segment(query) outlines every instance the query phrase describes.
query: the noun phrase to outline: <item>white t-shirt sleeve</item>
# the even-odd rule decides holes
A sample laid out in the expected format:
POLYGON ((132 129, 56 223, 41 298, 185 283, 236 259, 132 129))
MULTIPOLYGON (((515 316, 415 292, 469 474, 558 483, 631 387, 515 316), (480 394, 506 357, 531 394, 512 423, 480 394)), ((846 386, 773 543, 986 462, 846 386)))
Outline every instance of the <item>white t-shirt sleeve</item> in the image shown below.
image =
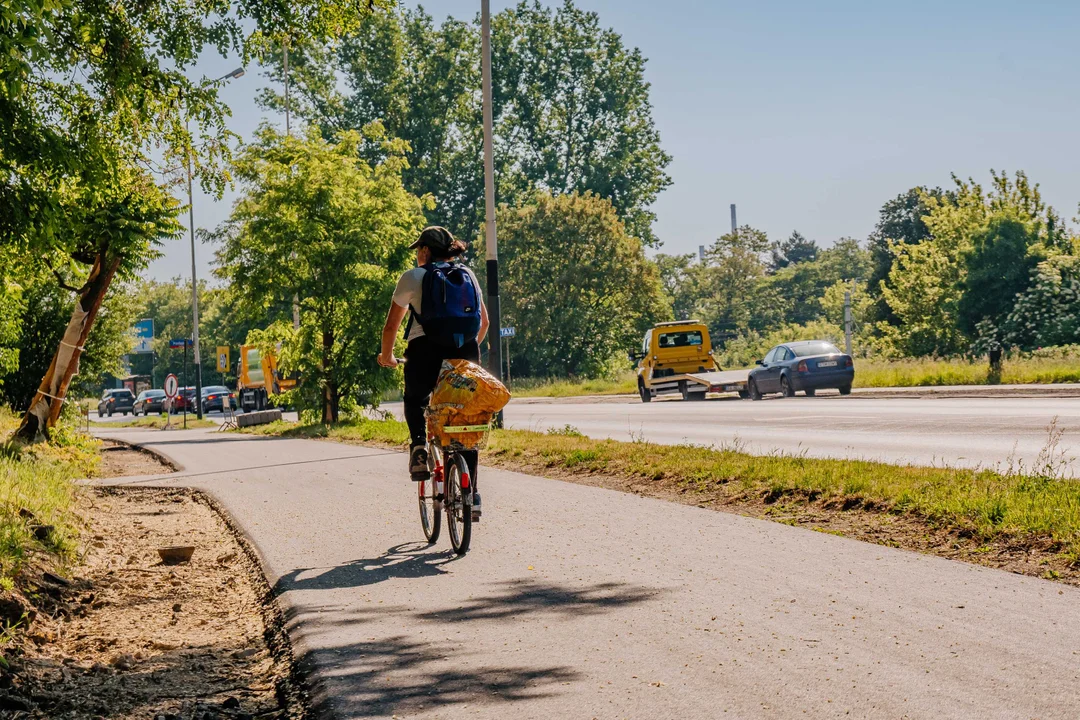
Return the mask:
POLYGON ((414 268, 404 273, 399 280, 395 289, 393 297, 393 302, 402 308, 420 310, 422 295, 422 281, 425 270, 421 268, 414 268))

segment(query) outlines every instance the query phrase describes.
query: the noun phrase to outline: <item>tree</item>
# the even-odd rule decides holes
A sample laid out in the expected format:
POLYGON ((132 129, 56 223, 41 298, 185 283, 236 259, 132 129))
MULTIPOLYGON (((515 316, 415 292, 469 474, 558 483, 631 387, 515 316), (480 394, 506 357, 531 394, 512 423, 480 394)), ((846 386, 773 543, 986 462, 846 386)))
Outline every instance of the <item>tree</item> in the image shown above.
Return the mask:
POLYGON ((993 215, 985 226, 972 235, 972 246, 964 257, 965 273, 961 283, 961 295, 958 306, 960 328, 970 336, 974 336, 980 322, 987 321, 996 327, 1010 313, 1018 296, 1027 290, 1032 272, 1046 256, 1046 247, 1041 244, 1036 228, 1010 211, 1002 211, 993 215))
MULTIPOLYGON (((309 43, 289 53, 293 111, 319 128, 328 141, 345 129, 359 130, 373 122, 381 122, 389 136, 406 140, 408 165, 403 171, 403 179, 408 190, 419 196, 431 194, 438 202, 427 212, 428 222, 453 228, 461 237, 473 238, 479 230, 482 218, 483 181, 482 168, 482 129, 478 90, 480 86, 479 35, 475 27, 450 18, 437 28, 430 15, 420 8, 370 14, 337 49, 309 43), (339 88, 339 75, 345 79, 351 92, 343 93, 339 88)), ((284 107, 284 96, 267 88, 259 98, 264 107, 279 109, 284 107)), ((278 80, 284 74, 280 55, 275 55, 270 75, 278 80)))
POLYGON ((699 292, 697 286, 700 266, 696 262, 695 254, 675 255, 659 254, 654 258, 662 288, 670 303, 674 318, 682 320, 692 319, 697 310, 699 292))
POLYGON ((238 301, 254 314, 289 305, 293 297, 300 298, 300 329, 294 330, 289 320, 278 320, 262 331, 250 333, 253 341, 272 351, 280 342, 279 363, 285 374, 299 373, 300 383, 293 399, 305 409, 318 409, 324 423, 337 422, 343 404, 370 402, 393 383, 391 374, 380 370, 375 361, 383 321, 397 277, 407 266, 411 254, 408 247, 424 225, 423 211, 430 200, 414 197, 403 188, 401 174, 406 165, 401 141, 386 141, 379 126, 368 127, 366 139, 354 131, 343 132, 330 144, 313 127, 303 138, 286 138, 265 125, 257 134, 256 141, 244 148, 234 169, 245 190, 228 220, 210 236, 222 243, 217 274, 230 282, 238 301), (365 141, 378 145, 388 159, 373 166, 359 158, 365 141))
MULTIPOLYGON (((133 373, 151 375, 154 387, 161 387, 167 374, 176 374, 182 383, 193 384, 194 368, 192 352, 187 353, 187 374, 184 373, 184 350, 169 348, 169 340, 173 338, 190 338, 192 334, 192 311, 190 282, 175 278, 168 282, 144 281, 138 285, 136 294, 139 299, 138 317, 154 320, 154 337, 151 343, 153 354, 134 355, 130 360, 133 373)), ((207 351, 201 355, 203 378, 232 377, 232 370, 222 374, 218 371, 216 353, 211 351, 217 346, 228 346, 235 351, 246 339, 248 331, 267 324, 269 315, 278 318, 291 317, 291 306, 283 306, 275 314, 263 313, 261 317, 254 317, 244 312, 246 306, 234 301, 235 291, 230 287, 211 287, 200 281, 198 301, 200 314, 200 340, 207 351)))
MULTIPOLYGON (((19 362, 5 371, 0 370, 0 401, 19 411, 25 411, 33 401, 41 379, 48 370, 52 351, 63 336, 71 315, 72 293, 60 287, 48 277, 24 275, 22 281, 24 288, 17 318, 21 330, 15 347, 19 362)), ((121 357, 132 350, 131 328, 138 308, 133 289, 128 283, 120 283, 106 296, 79 360, 78 372, 72 379, 70 393, 89 394, 97 392, 102 376, 121 374, 121 357)))
POLYGON ((747 226, 743 226, 719 238, 705 253, 705 265, 700 274, 700 290, 699 311, 714 337, 720 340, 747 329, 757 329, 780 318, 763 318, 760 311, 776 308, 776 298, 772 296, 771 301, 760 298, 761 282, 767 271, 762 258, 770 246, 766 233, 747 226))
POLYGON ((57 417, 86 340, 114 276, 125 277, 151 259, 155 243, 175 231, 176 204, 150 179, 148 150, 160 147, 167 162, 191 157, 206 187, 220 190, 227 178, 222 161, 228 154, 227 106, 219 99, 216 86, 187 78, 187 73, 209 44, 223 54, 232 51, 246 60, 260 56, 276 42, 295 37, 329 38, 354 27, 358 15, 385 0, 312 0, 299 4, 194 4, 172 0, 152 0, 133 9, 122 3, 106 4, 84 0, 43 3, 13 0, 0 17, 0 115, 6 119, 0 130, 0 199, 8 210, 0 220, 0 242, 54 269, 58 285, 78 288, 76 302, 68 326, 35 398, 15 436, 26 443, 45 436, 57 417), (197 120, 204 142, 194 145, 187 127, 188 120, 197 120))
POLYGON ((901 244, 914 245, 931 238, 929 229, 923 219, 931 211, 924 199, 930 197, 939 200, 946 196, 940 188, 929 189, 921 186, 910 189, 884 204, 880 211, 878 222, 867 240, 871 257, 872 269, 869 278, 869 287, 875 298, 875 314, 877 320, 897 324, 897 318, 883 299, 881 287, 887 280, 895 259, 892 246, 901 244))
POLYGON ((910 355, 958 353, 967 348, 971 338, 970 332, 985 311, 996 317, 1008 312, 1011 301, 1002 296, 1018 285, 1015 276, 997 285, 993 308, 980 303, 975 297, 983 291, 968 279, 970 257, 980 271, 993 275, 1010 263, 1027 264, 1026 253, 1017 250, 1017 233, 1010 230, 1005 238, 999 235, 1015 221, 1025 224, 1046 249, 1069 247, 1069 240, 1055 211, 1044 203, 1037 184, 1032 184, 1023 172, 1017 172, 1014 177, 991 171, 992 184, 988 192, 972 180, 963 181, 954 176, 956 190, 938 197, 924 196, 924 203, 930 212, 922 218, 931 236, 917 244, 890 243, 895 260, 881 294, 900 323, 894 325, 879 322, 878 326, 892 352, 910 355))
MULTIPOLYGON (((665 170, 671 159, 660 147, 640 50, 626 48, 619 33, 601 27, 597 14, 581 10, 568 0, 555 11, 534 0, 500 12, 492 20, 495 155, 498 199, 510 205, 525 204, 535 191, 563 194, 591 192, 609 200, 631 234, 654 246, 652 205, 670 180, 665 170)), ((438 27, 422 9, 402 10, 390 16, 374 15, 334 54, 321 47, 303 48, 294 80, 304 116, 328 134, 380 120, 390 135, 408 141, 409 169, 403 173, 407 188, 416 195, 431 194, 436 202, 428 220, 449 226, 462 237, 473 238, 481 231, 483 187, 478 20, 470 23, 449 19, 438 27), (335 73, 340 72, 352 92, 341 93, 335 73)), ((268 108, 281 106, 281 96, 267 92, 261 100, 268 108)))
POLYGON ((966 338, 958 329, 959 265, 956 259, 935 242, 924 242, 914 245, 897 245, 893 247, 894 261, 889 277, 889 283, 881 288, 883 297, 900 321, 896 326, 880 322, 879 326, 888 347, 893 353, 906 356, 947 355, 959 352, 966 346, 966 338))
POLYGON ((806 238, 797 231, 793 231, 788 239, 774 243, 770 251, 771 255, 769 269, 774 272, 794 264, 814 261, 817 257, 819 249, 815 242, 806 238))
POLYGON ((671 319, 655 266, 646 259, 641 242, 629 234, 609 202, 590 193, 553 196, 541 193, 522 207, 501 206, 498 217, 501 270, 500 280, 504 323, 520 329, 513 356, 514 374, 536 376, 596 376, 608 373, 617 362, 625 365, 625 352, 639 345, 644 331, 656 321, 671 319))
POLYGON ((1057 255, 1039 263, 1034 272, 1031 287, 1018 298, 1013 308, 1001 326, 1004 343, 1028 350, 1054 346, 1080 343, 1080 257, 1073 255, 1057 255))
MULTIPOLYGON (((58 287, 75 294, 75 305, 47 369, 14 437, 21 442, 31 442, 48 437, 48 429, 55 424, 98 315, 114 277, 127 280, 150 258, 161 241, 177 234, 179 227, 176 221, 177 202, 144 173, 129 167, 118 171, 111 184, 79 189, 63 199, 71 226, 64 232, 73 242, 68 252, 53 248, 41 261, 51 269, 58 287), (61 271, 59 262, 64 262, 68 267, 61 271)), ((28 365, 36 359, 23 356, 21 364, 28 365)))

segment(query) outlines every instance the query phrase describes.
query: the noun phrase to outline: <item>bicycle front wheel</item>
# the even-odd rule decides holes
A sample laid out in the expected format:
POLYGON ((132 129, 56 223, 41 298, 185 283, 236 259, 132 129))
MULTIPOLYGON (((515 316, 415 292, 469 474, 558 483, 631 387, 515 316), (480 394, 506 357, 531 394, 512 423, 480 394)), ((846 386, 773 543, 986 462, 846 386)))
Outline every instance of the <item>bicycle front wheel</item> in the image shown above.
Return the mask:
POLYGON ((471 501, 472 489, 467 465, 460 455, 453 453, 447 460, 446 498, 445 502, 451 542, 454 552, 461 556, 468 551, 471 539, 472 514, 471 501))
POLYGON ((444 472, 441 452, 436 447, 429 447, 429 479, 418 483, 419 507, 422 526, 426 538, 429 544, 434 544, 438 540, 441 529, 441 522, 442 498, 438 497, 437 479, 441 478, 444 472))

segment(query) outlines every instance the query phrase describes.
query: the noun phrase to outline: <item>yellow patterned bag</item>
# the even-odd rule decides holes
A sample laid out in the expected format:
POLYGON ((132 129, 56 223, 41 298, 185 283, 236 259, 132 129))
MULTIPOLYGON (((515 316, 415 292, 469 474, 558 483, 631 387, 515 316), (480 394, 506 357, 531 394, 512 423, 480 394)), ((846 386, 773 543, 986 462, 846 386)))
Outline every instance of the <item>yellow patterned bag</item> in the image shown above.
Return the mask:
POLYGON ((480 366, 467 360, 445 360, 427 411, 428 432, 441 446, 459 449, 473 449, 481 443, 493 416, 507 404, 511 394, 500 381, 480 366))

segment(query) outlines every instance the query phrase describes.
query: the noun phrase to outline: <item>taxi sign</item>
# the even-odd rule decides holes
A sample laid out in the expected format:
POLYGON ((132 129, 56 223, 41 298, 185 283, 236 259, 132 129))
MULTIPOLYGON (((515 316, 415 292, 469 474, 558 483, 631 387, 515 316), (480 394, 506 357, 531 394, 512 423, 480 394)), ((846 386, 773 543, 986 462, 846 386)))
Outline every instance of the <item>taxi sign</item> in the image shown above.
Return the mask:
POLYGON ((177 396, 178 392, 178 377, 174 374, 169 374, 166 378, 164 384, 164 390, 167 398, 171 400, 177 396))

